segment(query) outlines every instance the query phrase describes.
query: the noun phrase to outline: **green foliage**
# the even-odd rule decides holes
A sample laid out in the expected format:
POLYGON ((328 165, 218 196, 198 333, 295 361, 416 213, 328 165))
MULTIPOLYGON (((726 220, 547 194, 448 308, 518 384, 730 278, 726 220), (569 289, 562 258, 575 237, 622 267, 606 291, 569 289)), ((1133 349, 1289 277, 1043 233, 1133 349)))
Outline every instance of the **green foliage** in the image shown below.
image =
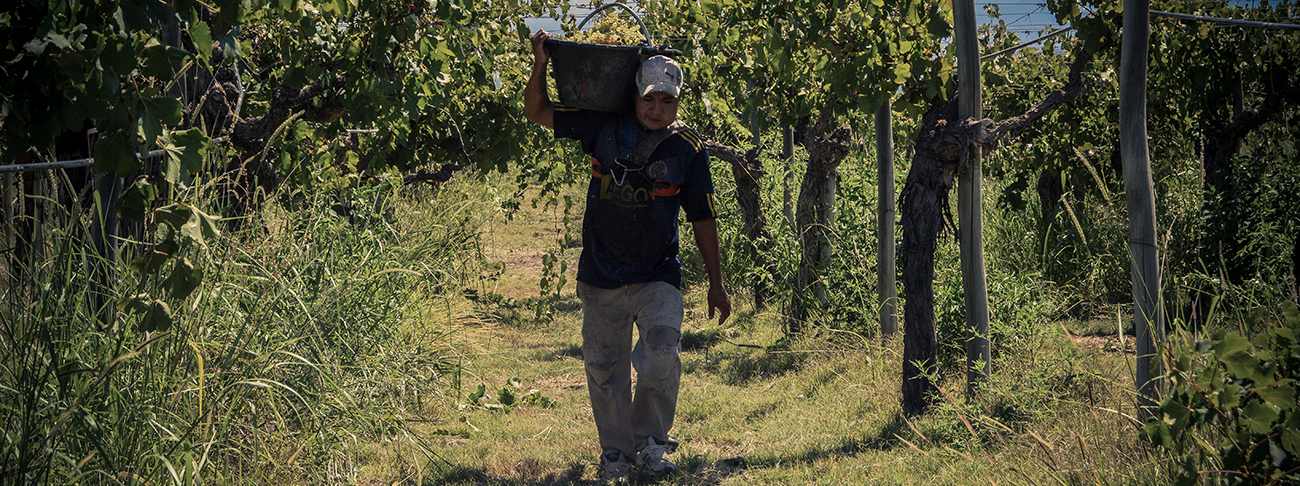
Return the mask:
MULTIPOLYGON (((1078 35, 1060 36, 983 62, 985 116, 997 120, 1018 116, 1053 91, 1062 89, 1068 80, 1069 64, 1080 49, 1096 51, 1093 63, 1083 73, 1084 89, 1077 98, 1053 111, 1019 137, 985 159, 986 174, 1000 182, 988 186, 996 198, 996 209, 1005 217, 988 229, 998 236, 987 237, 992 257, 1016 272, 1034 273, 1068 290, 1062 295, 1078 295, 1082 305, 1072 307, 1074 311, 1087 316, 1097 309, 1091 304, 1124 301, 1131 298, 1126 245, 1122 173, 1119 166, 1116 121, 1117 66, 1113 49, 1100 48, 1117 44, 1120 1, 1088 2, 1060 1, 1049 4, 1061 24, 1074 26, 1078 35)), ((1020 44, 1021 39, 1011 31, 995 10, 989 13, 993 22, 981 31, 981 42, 994 52, 1020 44)))
MULTIPOLYGON (((1285 47, 1294 34, 1225 27, 1202 30, 1207 24, 1152 18, 1152 50, 1170 54, 1153 58, 1148 77, 1148 125, 1159 218, 1168 259, 1168 280, 1176 291, 1171 301, 1183 307, 1199 299, 1202 315, 1222 273, 1235 285, 1254 280, 1280 289, 1289 286, 1288 252, 1295 234, 1293 164, 1281 163, 1293 149, 1295 110, 1274 93, 1294 57, 1285 47), (1235 182, 1225 194, 1206 191, 1207 129, 1229 122, 1233 89, 1239 79, 1243 83, 1247 110, 1273 102, 1275 121, 1264 125, 1243 144, 1243 156, 1233 161, 1228 176, 1235 182), (1256 65, 1242 53, 1260 51, 1276 62, 1256 65)), ((1076 100, 1048 114, 1044 120, 986 160, 987 174, 1001 180, 998 206, 1018 211, 1038 211, 1038 223, 1022 230, 1035 233, 1035 249, 1021 248, 1022 271, 1038 272, 1078 297, 1068 312, 1084 319, 1100 309, 1094 304, 1118 304, 1131 300, 1123 179, 1116 131, 1118 55, 1113 49, 1100 51, 1084 74, 1084 91, 1076 100)), ((1050 4, 1061 22, 1071 22, 1078 35, 1063 36, 984 62, 985 115, 995 119, 1015 115, 1063 84, 1069 58, 1061 53, 1116 42, 1120 3, 1059 1, 1050 4)), ((1293 1, 1247 6, 1218 1, 1152 5, 1153 9, 1231 17, 1270 18, 1295 7, 1293 1)), ((981 34, 991 50, 1012 46, 1020 41, 998 20, 981 34)), ((991 243, 1016 245, 1013 238, 991 243)))
POLYGON ((1292 162, 1297 152, 1286 143, 1295 139, 1300 129, 1279 124, 1262 128, 1262 133, 1251 138, 1257 142, 1232 159, 1230 167, 1225 169, 1233 183, 1231 192, 1205 194, 1207 209, 1200 215, 1205 237, 1197 249, 1208 248, 1217 260, 1199 262, 1197 270, 1223 271, 1222 276, 1235 284, 1249 285, 1260 284, 1279 289, 1289 288, 1296 277, 1289 272, 1296 236, 1300 231, 1300 216, 1294 209, 1300 206, 1300 169, 1292 162))
MULTIPOLYGON (((125 266, 95 258, 72 224, 55 233, 50 258, 31 264, 31 284, 4 288, 5 342, 26 343, 3 355, 5 441, 0 476, 37 483, 108 477, 175 483, 222 482, 225 476, 270 455, 323 464, 336 460, 344 434, 392 432, 391 410, 438 393, 439 377, 449 366, 429 349, 392 350, 390 344, 406 332, 393 326, 412 298, 439 293, 474 274, 475 213, 449 210, 447 219, 413 233, 391 218, 391 184, 361 182, 435 162, 467 163, 486 169, 506 169, 507 162, 540 166, 544 133, 525 122, 517 95, 526 79, 523 16, 546 8, 541 5, 466 0, 462 2, 162 2, 154 0, 89 4, 21 0, 0 14, 0 164, 53 152, 56 135, 96 126, 95 169, 132 179, 115 211, 144 227, 144 235, 124 246, 125 266), (289 184, 282 201, 295 212, 264 222, 260 213, 248 221, 257 230, 290 237, 255 243, 262 235, 243 235, 255 252, 284 247, 278 258, 266 259, 225 242, 216 219, 197 205, 195 195, 215 189, 194 183, 228 178, 212 168, 238 167, 265 162, 289 184), (278 89, 320 88, 268 137, 213 151, 209 137, 230 134, 230 126, 212 125, 206 81, 233 69, 244 109, 227 118, 245 120, 272 114, 278 89), (102 287, 83 277, 80 268, 114 270, 127 281, 102 287), (261 432, 270 426, 305 439, 288 451, 261 432), (325 215, 341 199, 354 206, 350 225, 325 215), (375 248, 402 248, 410 260, 393 261, 375 248), (374 129, 375 137, 344 137, 344 129, 374 129), (169 26, 179 27, 180 39, 167 46, 169 26), (402 370, 372 366, 402 361, 402 370), (145 156, 160 149, 161 164, 145 156)), ((264 477, 267 482, 347 482, 318 470, 290 478, 264 477)), ((524 395, 520 400, 547 403, 541 395, 524 395)))
MULTIPOLYGON (((159 241, 130 262, 129 267, 141 278, 137 288, 146 289, 157 288, 118 300, 117 311, 125 311, 128 315, 143 314, 139 326, 142 331, 164 331, 171 327, 172 313, 166 301, 152 297, 154 292, 166 294, 176 304, 185 299, 200 285, 204 274, 203 268, 195 266, 189 257, 198 257, 202 249, 206 249, 209 242, 219 238, 221 233, 217 226, 218 219, 182 202, 156 209, 152 214, 158 230, 150 233, 159 235, 159 241), (160 272, 165 267, 170 267, 163 279, 160 272)), ((140 217, 146 213, 134 206, 148 196, 133 196, 154 191, 143 177, 127 193, 119 207, 119 215, 140 217)))
POLYGON ((552 249, 542 255, 542 274, 539 281, 539 301, 558 299, 568 282, 568 265, 563 256, 573 237, 570 228, 573 219, 574 207, 572 195, 564 195, 562 198, 564 202, 563 215, 561 220, 564 230, 558 234, 552 249))
MULTIPOLYGON (((398 426, 391 411, 421 409, 458 365, 440 345, 393 346, 419 333, 397 326, 421 298, 440 299, 477 276, 482 194, 438 193, 432 217, 396 216, 403 201, 395 175, 431 163, 459 163, 486 171, 516 170, 518 186, 541 185, 546 195, 586 176, 585 159, 524 119, 519 94, 529 72, 524 15, 564 16, 569 3, 336 1, 67 3, 20 0, 0 16, 0 164, 51 152, 55 135, 97 126, 96 169, 131 178, 114 211, 144 228, 116 263, 95 257, 82 237, 85 217, 67 215, 36 262, 23 262, 32 280, 4 290, 1 331, 12 349, 1 356, 6 430, 0 474, 40 483, 132 475, 148 482, 226 482, 249 462, 288 457, 334 465, 351 432, 391 438, 398 426), (204 116, 198 80, 233 68, 246 99, 241 120, 273 114, 279 89, 320 88, 268 137, 219 149, 210 139, 230 132, 204 116), (244 233, 232 234, 203 206, 228 167, 243 171, 262 161, 282 177, 281 206, 252 216, 244 233), (121 282, 102 287, 90 273, 108 267, 121 282), (352 209, 346 223, 329 210, 343 201, 352 209), (278 444, 268 427, 305 440, 278 444), (179 28, 180 43, 166 46, 165 26, 179 28)), ((711 136, 731 143, 752 109, 770 126, 787 126, 837 100, 842 121, 864 127, 862 116, 892 97, 900 114, 915 115, 952 90, 948 1, 668 1, 646 2, 647 20, 685 54, 689 99, 682 116, 711 136)), ((994 358, 1002 369, 1033 369, 991 392, 1006 417, 1044 415, 1071 386, 1073 354, 1029 363, 1030 350, 1050 345, 1048 320, 1076 303, 1083 314, 1129 299, 1129 286, 1114 116, 1117 56, 1103 54, 1090 67, 1084 94, 988 161, 1001 204, 988 229, 994 358), (1046 202, 1029 191, 1046 171, 1058 192, 1046 202)), ((1236 161, 1233 230, 1200 227, 1195 127, 1226 122, 1234 79, 1243 79, 1245 92, 1275 92, 1295 69, 1293 34, 1234 31, 1156 19, 1151 73, 1152 152, 1175 289, 1226 288, 1222 302, 1273 304, 1293 278, 1284 271, 1296 229, 1295 110, 1289 107, 1236 161), (1202 231, 1214 233, 1230 278, 1218 279, 1213 261, 1190 273, 1202 231)), ((1239 471, 1234 480, 1287 481, 1296 464, 1294 358, 1295 311, 1289 307, 1267 333, 1260 349, 1227 332, 1197 351, 1177 355, 1176 391, 1147 430, 1152 440, 1197 463, 1239 471), (1194 440, 1207 434, 1216 440, 1209 448, 1194 440)), ((830 299, 817 317, 828 328, 875 336, 875 196, 871 163, 842 170, 834 242, 837 257, 821 270, 830 299)), ((1049 7, 1078 33, 985 63, 986 113, 994 119, 1019 112, 1063 82, 1065 52, 1117 42, 1120 1, 1050 0, 1049 7)), ((749 262, 728 183, 719 183, 728 286, 762 277, 770 289, 792 289, 800 253, 792 230, 771 210, 773 275, 749 262)), ((955 251, 945 249, 937 270, 939 331, 952 369, 966 336, 955 251)), ((525 302, 541 321, 566 287, 568 232, 543 261, 539 298, 525 302)), ((733 370, 739 381, 763 379, 803 366, 806 355, 781 354, 706 366, 733 370)), ((1228 1, 1164 2, 1152 8, 1227 16, 1290 14, 1295 2, 1273 2, 1249 12, 1228 1)), ((552 399, 509 382, 490 400, 484 384, 470 397, 476 407, 555 406, 552 399)), ((349 478, 300 470, 265 482, 346 482, 349 478)), ((982 36, 986 48, 1008 47, 1021 41, 999 24, 982 36)), ((780 178, 767 177, 763 190, 768 208, 780 208, 780 178)), ((683 260, 700 281, 695 253, 684 247, 683 260)), ((522 198, 517 195, 488 203, 510 211, 522 198)), ((504 308, 521 305, 490 293, 487 302, 504 308)), ((728 168, 716 164, 715 181, 729 180, 728 168)))
POLYGON ((1179 342, 1164 352, 1169 367, 1170 391, 1157 412, 1143 428, 1144 437, 1154 445, 1173 451, 1180 458, 1178 484, 1195 484, 1199 476, 1219 474, 1230 484, 1289 484, 1300 479, 1300 414, 1297 405, 1297 381, 1300 375, 1300 311, 1294 303, 1286 302, 1278 309, 1259 309, 1254 317, 1264 331, 1258 338, 1258 347, 1249 339, 1231 331, 1217 331, 1212 338, 1179 342))
POLYGON ((859 163, 841 170, 841 184, 836 193, 835 256, 820 274, 830 290, 829 303, 822 310, 826 324, 835 329, 853 330, 869 337, 876 337, 879 332, 878 291, 877 287, 879 222, 875 215, 878 204, 874 181, 876 168, 871 164, 859 163))
POLYGON ((222 2, 212 5, 183 1, 172 7, 155 0, 106 5, 71 5, 23 0, 0 21, 3 80, 0 84, 0 159, 7 164, 29 151, 39 156, 53 151, 54 136, 95 126, 100 136, 95 147, 95 169, 131 178, 144 171, 157 192, 133 191, 128 216, 143 222, 148 216, 139 210, 155 199, 170 199, 172 189, 188 187, 195 176, 219 180, 223 173, 205 173, 201 164, 211 137, 232 135, 230 126, 215 124, 211 111, 244 108, 222 120, 285 120, 272 136, 243 139, 224 153, 245 163, 262 162, 294 188, 345 189, 375 175, 406 171, 435 162, 455 162, 504 171, 508 162, 535 165, 541 162, 527 152, 550 152, 547 137, 523 118, 519 94, 527 78, 524 16, 540 14, 546 6, 469 0, 451 3, 369 1, 316 3, 288 1, 266 3, 222 2), (230 72, 237 77, 239 104, 232 89, 211 82, 230 72), (161 172, 145 155, 155 149, 163 151, 161 172), (280 98, 291 93, 311 93, 286 107, 280 98), (371 137, 343 136, 347 129, 372 129, 371 137), (223 102, 210 100, 216 87, 226 90, 223 102))
POLYGON ((755 109, 767 114, 775 126, 791 126, 800 118, 819 112, 832 100, 849 111, 873 112, 906 84, 905 95, 897 102, 900 110, 917 116, 923 108, 920 100, 943 95, 951 86, 953 55, 942 47, 942 40, 950 36, 949 3, 916 1, 894 2, 871 0, 842 2, 686 1, 667 0, 643 3, 651 22, 674 38, 683 39, 672 46, 685 52, 689 88, 702 98, 688 118, 707 133, 717 130, 726 135, 741 130, 740 113, 755 109))
MULTIPOLYGON (((1297 32, 1225 26, 1152 18, 1152 50, 1170 53, 1152 58, 1149 78, 1149 111, 1153 126, 1153 161, 1161 159, 1190 161, 1193 167, 1165 166, 1165 174, 1202 170, 1201 177, 1184 187, 1167 187, 1166 194, 1199 194, 1178 203, 1199 206, 1201 213, 1174 227, 1184 235, 1174 240, 1170 260, 1173 273, 1198 275, 1183 282, 1193 301, 1207 302, 1218 291, 1207 280, 1226 279, 1229 285, 1264 285, 1285 289, 1292 277, 1285 271, 1288 249, 1294 242, 1298 222, 1293 210, 1298 197, 1293 159, 1300 103, 1294 92, 1300 57, 1294 48, 1300 38, 1297 32)), ((1290 1, 1248 3, 1200 0, 1151 5, 1153 9, 1187 12, 1216 17, 1260 20, 1293 18, 1297 3, 1290 1)))
MULTIPOLYGON (((0 30, 3 80, 0 84, 0 113, 5 121, 0 136, 0 159, 9 164, 31 148, 42 154, 51 147, 55 137, 66 131, 81 131, 88 120, 99 128, 96 168, 128 177, 141 168, 140 156, 148 152, 169 127, 182 123, 182 101, 166 92, 176 79, 173 63, 202 61, 189 52, 161 43, 161 29, 169 22, 179 22, 182 29, 190 32, 198 19, 193 2, 182 2, 170 7, 160 2, 129 2, 105 4, 69 4, 23 0, 6 11, 0 30)), ((220 36, 232 35, 228 30, 222 30, 220 36)))
POLYGON ((489 394, 485 384, 479 384, 475 391, 468 395, 467 400, 468 405, 472 407, 480 407, 484 409, 508 412, 517 407, 525 405, 535 406, 541 408, 557 408, 559 403, 550 398, 543 395, 536 389, 531 389, 522 395, 518 391, 522 385, 518 378, 511 378, 505 387, 501 388, 495 397, 489 394))
POLYGON ((436 162, 471 164, 486 170, 505 170, 507 162, 530 163, 532 159, 520 157, 528 151, 548 151, 540 132, 523 118, 520 94, 528 73, 521 68, 528 58, 522 19, 541 7, 514 2, 492 3, 473 1, 443 3, 366 1, 354 4, 324 5, 284 13, 273 6, 251 10, 245 38, 249 63, 262 68, 258 77, 245 81, 250 91, 250 115, 260 115, 273 106, 276 86, 283 85, 295 90, 313 85, 325 89, 315 103, 336 106, 343 112, 337 123, 294 123, 280 148, 285 154, 276 162, 294 185, 313 184, 322 171, 333 170, 324 182, 354 173, 363 175, 412 169, 436 162), (345 127, 377 130, 373 138, 359 145, 340 135, 345 127))
MULTIPOLYGON (((998 202, 1020 210, 1025 208, 1024 192, 1033 187, 1041 171, 1082 170, 1084 165, 1092 164, 1096 173, 1099 154, 1108 154, 1117 149, 1115 121, 1110 114, 1116 110, 1114 94, 1118 88, 1115 67, 1108 65, 1111 52, 1098 52, 1106 62, 1093 64, 1097 67, 1085 71, 1083 92, 1076 99, 1046 115, 1044 119, 1028 130, 1011 146, 1018 150, 1008 157, 1001 154, 989 157, 986 162, 990 176, 1014 181, 1004 187, 998 202)), ((1049 93, 1064 88, 1074 52, 1088 47, 1076 37, 1061 36, 982 62, 984 116, 996 120, 1019 116, 1049 93)), ((1023 40, 1010 30, 994 10, 989 17, 994 22, 980 28, 981 43, 987 50, 997 51, 1017 45, 1023 40)), ((1093 186, 1091 180, 1081 188, 1096 194, 1119 191, 1122 178, 1115 177, 1103 187, 1093 186)), ((1100 22, 1115 22, 1114 17, 1088 18, 1100 22)), ((1076 14, 1071 19, 1081 23, 1075 4, 1076 14)), ((1100 175, 1106 175, 1107 165, 1102 165, 1100 175)), ((1118 2, 1107 2, 1112 7, 1118 2)))
MULTIPOLYGON (((1221 27, 1205 22, 1191 23, 1181 20, 1152 17, 1152 51, 1167 52, 1168 56, 1156 56, 1151 59, 1149 82, 1149 99, 1158 100, 1167 97, 1178 102, 1157 102, 1151 109, 1152 117, 1177 116, 1200 126, 1213 125, 1225 126, 1233 116, 1233 99, 1239 83, 1247 93, 1247 109, 1283 90, 1288 78, 1293 83, 1299 60, 1293 48, 1300 33, 1256 28, 1221 27)), ((1293 0, 1262 2, 1232 2, 1219 0, 1153 2, 1151 9, 1198 14, 1215 17, 1258 20, 1294 18, 1297 3, 1293 0)))

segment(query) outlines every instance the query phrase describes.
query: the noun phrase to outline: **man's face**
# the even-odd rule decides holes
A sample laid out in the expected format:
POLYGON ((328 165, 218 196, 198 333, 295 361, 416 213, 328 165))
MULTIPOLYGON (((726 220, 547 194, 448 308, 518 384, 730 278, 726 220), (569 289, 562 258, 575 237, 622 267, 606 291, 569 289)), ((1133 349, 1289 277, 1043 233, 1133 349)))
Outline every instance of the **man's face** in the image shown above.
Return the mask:
POLYGON ((653 92, 635 99, 635 108, 636 116, 641 125, 648 130, 653 131, 665 128, 676 121, 679 99, 663 92, 653 92))

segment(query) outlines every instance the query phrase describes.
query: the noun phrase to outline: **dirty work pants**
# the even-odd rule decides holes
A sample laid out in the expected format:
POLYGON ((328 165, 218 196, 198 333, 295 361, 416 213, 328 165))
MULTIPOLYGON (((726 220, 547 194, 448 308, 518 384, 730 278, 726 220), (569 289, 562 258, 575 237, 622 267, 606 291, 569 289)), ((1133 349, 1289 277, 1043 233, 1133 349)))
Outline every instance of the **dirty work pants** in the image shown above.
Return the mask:
POLYGON ((633 284, 614 289, 605 289, 578 282, 578 293, 583 305, 583 353, 589 393, 602 451, 617 450, 629 458, 646 447, 652 437, 664 443, 677 444, 666 434, 673 424, 681 376, 680 341, 683 312, 682 294, 676 287, 664 282, 633 284), (635 396, 632 389, 631 370, 634 366, 637 373, 635 396), (633 323, 640 334, 634 349, 632 345, 633 323))

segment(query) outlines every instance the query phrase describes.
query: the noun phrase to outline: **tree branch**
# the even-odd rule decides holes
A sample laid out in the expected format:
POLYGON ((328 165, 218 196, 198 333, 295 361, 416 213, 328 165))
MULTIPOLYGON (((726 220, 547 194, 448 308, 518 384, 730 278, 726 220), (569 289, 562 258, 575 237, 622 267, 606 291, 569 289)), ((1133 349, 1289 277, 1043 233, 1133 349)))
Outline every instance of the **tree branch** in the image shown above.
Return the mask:
POLYGON ((255 141, 263 139, 271 135, 277 127, 292 114, 301 111, 305 112, 302 119, 314 123, 332 123, 339 120, 346 110, 338 98, 328 93, 330 86, 314 83, 296 91, 283 85, 276 87, 268 112, 261 116, 240 120, 234 127, 231 140, 238 145, 246 147, 252 146, 255 141), (323 98, 320 103, 316 103, 317 98, 323 98))
POLYGON ((758 158, 758 152, 757 147, 747 152, 743 152, 737 148, 718 142, 705 139, 704 144, 711 155, 729 163, 735 168, 746 174, 749 179, 756 180, 766 174, 758 158))
POLYGON ((1032 106, 1022 115, 994 123, 988 123, 983 133, 976 136, 976 141, 982 145, 994 148, 1002 139, 1016 136, 1028 129, 1048 113, 1065 103, 1075 98, 1083 91, 1083 71, 1095 54, 1084 47, 1078 54, 1071 64, 1067 85, 1060 90, 1048 94, 1044 99, 1032 106))
POLYGON ((1221 128, 1212 125, 1205 128, 1208 135, 1229 143, 1235 142, 1266 123, 1275 111, 1275 104, 1267 101, 1256 109, 1246 109, 1232 118, 1232 120, 1227 127, 1221 128))
MULTIPOLYGON (((735 197, 741 210, 744 231, 748 242, 748 253, 755 267, 771 274, 775 270, 771 268, 772 262, 767 256, 770 250, 771 236, 766 227, 766 221, 762 212, 761 179, 765 173, 759 159, 760 147, 755 147, 743 153, 737 148, 717 142, 706 140, 705 145, 710 154, 731 164, 733 176, 736 184, 735 197)), ((768 289, 762 276, 758 276, 753 282, 754 297, 756 306, 761 306, 768 296, 768 289)))

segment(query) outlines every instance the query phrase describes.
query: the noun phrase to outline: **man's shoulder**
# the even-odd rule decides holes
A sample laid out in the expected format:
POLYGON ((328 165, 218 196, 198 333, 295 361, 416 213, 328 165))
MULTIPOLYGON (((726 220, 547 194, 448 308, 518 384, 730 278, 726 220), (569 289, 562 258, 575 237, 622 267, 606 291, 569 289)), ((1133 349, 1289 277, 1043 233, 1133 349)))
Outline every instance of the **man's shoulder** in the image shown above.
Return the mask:
POLYGON ((673 136, 669 138, 670 148, 675 155, 693 157, 702 152, 707 153, 707 149, 704 143, 703 139, 697 131, 690 127, 684 127, 673 136))

